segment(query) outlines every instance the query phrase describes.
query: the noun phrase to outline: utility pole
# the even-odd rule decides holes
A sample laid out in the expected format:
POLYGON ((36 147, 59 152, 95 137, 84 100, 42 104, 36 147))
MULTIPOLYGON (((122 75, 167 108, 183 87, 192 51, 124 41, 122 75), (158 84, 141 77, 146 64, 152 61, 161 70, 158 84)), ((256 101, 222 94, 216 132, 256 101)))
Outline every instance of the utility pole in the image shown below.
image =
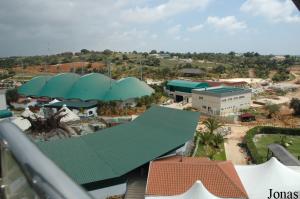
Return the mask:
POLYGON ((143 78, 143 68, 141 58, 140 59, 140 74, 141 72, 140 76, 141 74, 140 79, 142 82, 143 78))

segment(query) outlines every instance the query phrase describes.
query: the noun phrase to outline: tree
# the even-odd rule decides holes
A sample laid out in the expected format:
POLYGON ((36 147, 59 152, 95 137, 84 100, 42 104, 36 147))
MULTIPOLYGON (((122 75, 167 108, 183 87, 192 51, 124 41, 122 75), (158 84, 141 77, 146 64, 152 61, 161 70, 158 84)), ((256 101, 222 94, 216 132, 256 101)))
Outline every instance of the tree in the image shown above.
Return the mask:
POLYGON ((212 141, 215 148, 219 148, 220 145, 224 143, 224 137, 219 133, 215 134, 213 136, 213 141, 212 141))
POLYGON ((280 108, 279 105, 275 104, 268 104, 265 106, 265 110, 266 109, 268 113, 267 117, 270 118, 271 118, 277 113, 278 113, 280 108))
POLYGON ((292 98, 292 99, 289 106, 291 108, 294 110, 294 114, 296 115, 300 115, 300 100, 297 98, 292 98))
POLYGON ((156 50, 152 50, 151 49, 150 54, 157 54, 157 51, 156 50))
POLYGON ((220 73, 225 73, 226 69, 225 66, 221 65, 219 65, 213 69, 215 71, 213 72, 220 73))
POLYGON ((215 130, 222 126, 223 126, 219 121, 218 119, 214 117, 211 117, 209 118, 202 123, 206 126, 206 129, 207 127, 209 133, 213 134, 215 130))
POLYGON ((86 49, 82 49, 80 52, 83 54, 85 54, 89 53, 89 50, 86 49))
POLYGON ((105 49, 103 52, 103 54, 108 55, 110 55, 114 52, 108 49, 105 49))
POLYGON ((212 143, 213 138, 213 134, 212 134, 209 132, 202 132, 204 133, 199 133, 199 142, 204 145, 211 145, 212 143))
POLYGON ((126 61, 124 60, 129 60, 128 56, 126 54, 122 54, 122 60, 123 60, 126 61))
POLYGON ((18 91, 17 93, 17 89, 10 89, 6 91, 6 100, 9 105, 11 102, 16 102, 18 100, 19 96, 18 91))

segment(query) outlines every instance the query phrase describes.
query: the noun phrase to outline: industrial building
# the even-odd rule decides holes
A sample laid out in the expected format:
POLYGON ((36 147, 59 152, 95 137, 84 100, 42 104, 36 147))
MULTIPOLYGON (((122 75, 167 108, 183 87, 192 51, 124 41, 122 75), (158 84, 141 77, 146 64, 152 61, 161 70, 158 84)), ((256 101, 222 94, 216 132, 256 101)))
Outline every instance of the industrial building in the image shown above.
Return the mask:
MULTIPOLYGON (((94 133, 83 136, 37 143, 41 151, 52 160, 77 183, 81 185, 93 195, 97 199, 105 199, 110 196, 119 195, 124 195, 127 189, 127 181, 129 177, 129 173, 135 172, 140 173, 148 170, 149 162, 157 158, 168 155, 177 153, 182 154, 188 153, 192 148, 193 138, 200 114, 196 112, 182 111, 174 109, 157 106, 153 106, 143 114, 131 122, 102 130, 94 133)), ((146 179, 147 177, 147 172, 143 172, 146 179)))
POLYGON ((198 89, 210 87, 208 83, 204 82, 195 82, 183 80, 171 80, 167 82, 167 84, 165 88, 166 93, 177 102, 183 102, 187 103, 191 102, 192 96, 192 90, 194 89, 198 89))
POLYGON ((223 116, 234 115, 238 113, 242 109, 246 109, 250 107, 251 103, 251 90, 242 88, 221 86, 219 87, 215 87, 199 89, 193 89, 192 94, 192 107, 198 109, 202 113, 209 115, 218 116, 223 116))
POLYGON ((114 80, 102 74, 96 73, 92 73, 82 76, 72 73, 62 73, 54 76, 45 75, 36 77, 31 80, 18 88, 18 93, 23 96, 30 97, 46 97, 51 99, 55 98, 60 99, 76 99, 84 101, 92 100, 107 101, 121 101, 133 99, 153 94, 154 90, 144 82, 138 79, 133 77, 129 77, 118 80, 114 80))

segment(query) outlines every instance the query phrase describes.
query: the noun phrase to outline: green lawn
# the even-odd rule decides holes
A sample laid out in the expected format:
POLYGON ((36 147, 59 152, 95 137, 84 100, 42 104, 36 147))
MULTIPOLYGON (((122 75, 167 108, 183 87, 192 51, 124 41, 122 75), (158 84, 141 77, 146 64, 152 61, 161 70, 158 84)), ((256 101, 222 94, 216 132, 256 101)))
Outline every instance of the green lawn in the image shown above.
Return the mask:
MULTIPOLYGON (((280 143, 281 137, 282 136, 284 135, 279 134, 271 134, 265 135, 267 134, 262 134, 259 136, 255 136, 254 140, 256 141, 254 142, 257 148, 259 155, 265 158, 267 157, 267 153, 268 151, 267 147, 269 144, 276 143, 280 143)), ((289 143, 289 146, 287 146, 287 150, 290 152, 297 158, 300 156, 300 136, 287 136, 286 143, 289 143)))
MULTIPOLYGON (((215 160, 226 160, 225 149, 224 150, 224 145, 223 143, 220 147, 220 149, 217 149, 216 153, 214 154, 212 159, 215 160)), ((195 156, 198 157, 205 157, 206 155, 204 147, 204 145, 200 144, 199 145, 195 156)))

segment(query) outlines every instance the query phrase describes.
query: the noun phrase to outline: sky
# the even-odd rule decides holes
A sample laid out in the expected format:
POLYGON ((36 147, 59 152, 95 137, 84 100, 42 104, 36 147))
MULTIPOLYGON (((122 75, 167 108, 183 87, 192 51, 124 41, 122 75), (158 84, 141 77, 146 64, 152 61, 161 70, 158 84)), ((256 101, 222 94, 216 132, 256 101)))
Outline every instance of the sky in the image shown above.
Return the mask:
POLYGON ((2 0, 0 8, 0 57, 9 56, 52 54, 70 51, 77 52, 84 48, 97 51, 108 49, 119 51, 149 51, 153 49, 174 52, 222 52, 226 53, 231 51, 240 52, 254 51, 263 54, 287 54, 300 55, 300 13, 293 4, 291 0, 137 0, 25 0, 2 0))

